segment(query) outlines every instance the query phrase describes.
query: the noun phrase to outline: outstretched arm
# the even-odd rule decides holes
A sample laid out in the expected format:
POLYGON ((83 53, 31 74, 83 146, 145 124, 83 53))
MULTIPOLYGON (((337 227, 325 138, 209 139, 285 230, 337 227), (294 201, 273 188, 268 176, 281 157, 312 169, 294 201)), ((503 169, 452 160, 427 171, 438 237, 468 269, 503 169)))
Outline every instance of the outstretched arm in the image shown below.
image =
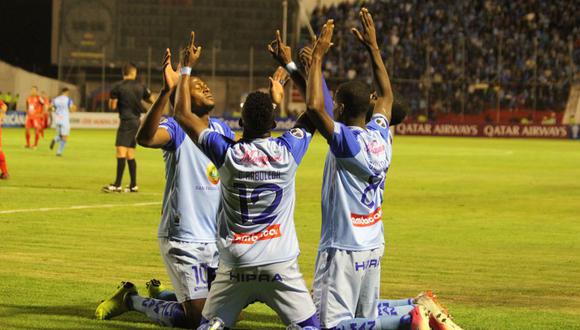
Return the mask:
POLYGON ((168 105, 171 93, 174 91, 179 77, 177 72, 174 71, 171 65, 171 53, 169 49, 166 49, 162 64, 163 78, 163 86, 158 97, 153 104, 149 112, 146 114, 137 134, 137 142, 142 146, 150 148, 160 148, 168 144, 171 140, 171 135, 167 130, 159 127, 159 123, 161 119, 164 109, 168 105))
POLYGON ((331 138, 334 131, 334 121, 325 110, 325 105, 323 92, 322 73, 321 65, 323 57, 330 47, 334 27, 333 20, 328 20, 322 29, 321 35, 317 40, 312 51, 312 57, 309 69, 307 84, 307 93, 306 97, 307 109, 307 114, 316 127, 327 140, 331 138))
POLYGON ((352 28, 352 32, 355 36, 365 47, 369 53, 370 58, 372 63, 374 83, 375 83, 377 92, 377 99, 373 110, 373 114, 381 114, 385 116, 390 123, 392 115, 393 93, 387 71, 381 56, 379 47, 376 38, 376 32, 373 20, 371 15, 366 8, 362 8, 359 14, 363 30, 361 34, 356 28, 352 28))
POLYGON ((181 51, 181 58, 180 62, 182 66, 180 73, 181 73, 177 84, 175 104, 175 119, 190 138, 195 142, 197 142, 201 133, 207 128, 207 124, 191 111, 190 77, 192 66, 193 68, 199 59, 201 53, 202 47, 194 45, 195 33, 191 31, 191 37, 189 45, 181 51))
POLYGON ((292 80, 302 95, 305 96, 306 84, 305 78, 299 70, 295 62, 293 62, 291 48, 282 41, 279 30, 276 30, 276 39, 268 44, 267 48, 275 60, 289 73, 292 80))

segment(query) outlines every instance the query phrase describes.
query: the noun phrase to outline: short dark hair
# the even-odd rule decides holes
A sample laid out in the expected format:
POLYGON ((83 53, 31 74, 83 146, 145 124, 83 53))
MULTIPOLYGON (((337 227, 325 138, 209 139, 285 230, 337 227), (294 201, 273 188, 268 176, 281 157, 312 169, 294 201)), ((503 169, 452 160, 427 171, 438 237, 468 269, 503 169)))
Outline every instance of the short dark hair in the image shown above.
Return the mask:
MULTIPOLYGON (((399 124, 403 122, 410 111, 410 107, 408 103, 397 91, 393 89, 393 96, 394 100, 393 101, 391 119, 389 123, 390 126, 394 126, 399 124)), ((369 122, 372 117, 374 109, 374 103, 369 104, 368 112, 366 117, 366 121, 369 122)))
POLYGON ((266 133, 272 129, 275 115, 274 108, 270 96, 262 92, 256 91, 249 94, 246 98, 243 105, 242 112, 243 125, 249 129, 254 131, 257 133, 266 133))
POLYGON ((64 93, 69 91, 69 88, 65 87, 64 86, 61 90, 61 93, 64 93))
POLYGON ((358 80, 353 80, 340 84, 336 92, 336 101, 344 105, 344 112, 347 117, 357 117, 366 113, 369 107, 371 90, 367 84, 358 80))
POLYGON ((129 62, 123 65, 122 70, 123 75, 126 76, 130 74, 132 72, 137 70, 137 66, 133 63, 129 62))

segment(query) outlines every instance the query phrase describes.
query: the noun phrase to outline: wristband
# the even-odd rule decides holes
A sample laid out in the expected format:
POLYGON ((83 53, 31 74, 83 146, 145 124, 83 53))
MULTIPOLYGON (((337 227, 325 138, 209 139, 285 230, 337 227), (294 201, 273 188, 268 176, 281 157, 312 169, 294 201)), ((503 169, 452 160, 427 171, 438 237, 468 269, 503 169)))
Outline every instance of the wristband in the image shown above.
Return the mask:
POLYGON ((190 67, 185 66, 180 69, 181 76, 182 75, 191 75, 192 68, 190 67))
POLYGON ((298 71, 298 68, 295 62, 293 61, 292 61, 287 64, 286 64, 285 68, 287 72, 292 73, 298 71))

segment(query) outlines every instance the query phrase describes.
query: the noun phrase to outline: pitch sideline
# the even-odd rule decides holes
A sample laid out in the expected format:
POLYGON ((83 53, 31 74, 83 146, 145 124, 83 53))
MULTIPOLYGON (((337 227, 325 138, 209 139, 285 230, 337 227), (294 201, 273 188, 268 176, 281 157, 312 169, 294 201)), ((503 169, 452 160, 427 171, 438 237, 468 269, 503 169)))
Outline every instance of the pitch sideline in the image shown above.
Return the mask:
POLYGON ((146 206, 159 205, 162 203, 160 202, 145 202, 135 203, 113 204, 87 205, 78 205, 66 207, 39 208, 29 209, 0 210, 0 214, 12 214, 16 213, 37 212, 45 212, 67 210, 92 209, 102 208, 106 208, 138 206, 146 206))

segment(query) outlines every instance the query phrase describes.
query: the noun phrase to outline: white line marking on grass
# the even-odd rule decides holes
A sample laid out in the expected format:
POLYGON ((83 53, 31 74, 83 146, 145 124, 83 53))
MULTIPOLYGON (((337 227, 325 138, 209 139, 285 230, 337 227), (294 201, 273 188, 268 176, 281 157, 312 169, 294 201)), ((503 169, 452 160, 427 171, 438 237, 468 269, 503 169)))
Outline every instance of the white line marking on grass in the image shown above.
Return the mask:
POLYGON ((66 207, 41 208, 27 209, 0 210, 0 214, 26 213, 27 212, 45 212, 67 210, 92 209, 105 208, 123 207, 140 206, 147 206, 158 205, 162 202, 142 202, 140 203, 111 204, 89 205, 78 205, 66 207))

